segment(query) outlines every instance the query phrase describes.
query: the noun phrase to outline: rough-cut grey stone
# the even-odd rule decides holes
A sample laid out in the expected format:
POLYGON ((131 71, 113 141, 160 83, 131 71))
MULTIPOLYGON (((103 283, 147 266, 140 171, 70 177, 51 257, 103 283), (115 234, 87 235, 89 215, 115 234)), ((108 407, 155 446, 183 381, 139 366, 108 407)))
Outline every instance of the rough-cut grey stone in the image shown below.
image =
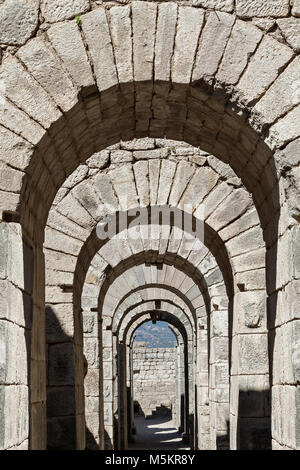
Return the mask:
POLYGON ((283 115, 295 106, 300 103, 300 60, 297 56, 280 75, 277 79, 253 109, 257 111, 263 115, 264 122, 270 124, 283 115))
POLYGON ((292 5, 292 14, 297 17, 300 17, 300 0, 293 0, 292 3, 293 7, 292 5))
POLYGON ((111 163, 114 164, 120 163, 129 162, 133 161, 133 157, 132 152, 127 151, 123 150, 117 150, 111 152, 111 163))
POLYGON ((118 83, 117 75, 114 58, 109 28, 105 12, 103 9, 98 9, 86 14, 82 16, 82 27, 88 46, 93 63, 95 73, 98 87, 100 91, 110 88, 118 83))
POLYGON ((160 158, 166 158, 168 155, 168 149, 153 149, 155 150, 146 151, 142 150, 138 151, 134 151, 133 154, 134 158, 137 160, 160 158))
POLYGON ((47 129, 52 123, 54 121, 58 120, 61 115, 60 111, 55 106, 49 96, 29 74, 25 70, 14 56, 3 62, 0 71, 0 78, 5 85, 5 95, 20 108, 24 110, 28 115, 33 117, 33 118, 47 129), (20 82, 22 85, 20 88, 20 82))
POLYGON ((239 313, 240 327, 240 331, 245 332, 244 326, 250 329, 256 329, 266 325, 266 297, 264 292, 256 291, 252 292, 239 292, 237 295, 237 310, 239 313))
POLYGON ((157 28, 155 50, 155 80, 164 80, 166 81, 170 79, 171 67, 171 60, 173 53, 174 40, 176 28, 177 12, 177 5, 173 3, 163 3, 159 5, 157 24, 157 28))
POLYGON ((200 6, 204 8, 213 9, 227 12, 231 13, 234 7, 234 0, 193 0, 193 5, 198 6, 200 6))
POLYGON ((136 81, 152 80, 154 56, 155 33, 157 12, 157 5, 152 3, 133 1, 132 4, 132 17, 133 39, 133 53, 134 77, 136 81))
POLYGON ((203 30, 196 58, 195 65, 193 72, 193 80, 196 80, 213 76, 217 72, 218 66, 223 55, 234 21, 233 16, 226 13, 211 12, 203 30), (208 55, 207 51, 211 51, 208 55))
POLYGON ((199 37, 204 20, 204 12, 200 10, 196 10, 190 7, 180 7, 178 13, 177 30, 175 40, 175 45, 172 66, 172 81, 176 83, 184 83, 189 82, 193 69, 194 57, 198 42, 199 37))
POLYGON ((283 35, 292 48, 296 51, 299 52, 300 48, 300 20, 296 18, 287 18, 278 20, 277 19, 277 23, 283 35))
POLYGON ((266 90, 272 82, 276 79, 279 72, 282 68, 293 56, 293 52, 286 45, 282 44, 270 37, 265 36, 259 46, 254 55, 251 59, 246 70, 238 84, 238 88, 242 91, 244 96, 249 103, 254 100, 258 99, 266 90))
POLYGON ((50 28, 47 32, 48 36, 57 52, 63 61, 68 71, 75 82, 80 87, 86 87, 94 85, 94 80, 92 74, 92 72, 81 36, 77 25, 73 22, 69 22, 61 25, 56 25, 50 28))
POLYGON ((250 334, 239 335, 239 372, 241 375, 256 374, 258 370, 261 374, 265 373, 266 375, 268 372, 268 353, 267 336, 263 334, 256 335, 250 334))
POLYGON ((90 4, 89 0, 42 0, 41 5, 41 11, 44 18, 46 22, 52 23, 68 19, 85 12, 90 9, 90 4))
POLYGON ((226 83, 227 84, 233 84, 237 83, 242 73, 248 64, 249 58, 256 48, 262 36, 261 31, 255 27, 238 19, 234 26, 221 63, 216 77, 217 79, 226 83))
POLYGON ((271 16, 278 17, 287 16, 289 12, 289 0, 236 0, 236 7, 238 16, 247 18, 252 17, 266 17, 271 16))
POLYGON ((50 95, 53 99, 64 111, 68 111, 76 102, 77 92, 67 74, 62 67, 58 58, 46 42, 39 38, 34 38, 18 51, 17 55, 30 71, 33 76, 50 95))
POLYGON ((130 8, 129 6, 127 7, 112 7, 109 11, 111 22, 111 32, 115 57, 118 74, 119 83, 126 83, 133 81, 132 47, 130 8))
POLYGON ((300 137, 287 145, 284 149, 277 152, 275 156, 279 168, 282 168, 290 166, 295 166, 299 165, 300 161, 300 137))
POLYGON ((299 137, 299 131, 300 109, 300 104, 292 110, 284 117, 271 127, 270 131, 270 135, 267 141, 273 149, 277 146, 281 147, 286 143, 295 139, 299 137))
POLYGON ((0 7, 0 43, 12 45, 23 45, 32 35, 34 33, 38 23, 38 16, 39 0, 5 0, 0 7))

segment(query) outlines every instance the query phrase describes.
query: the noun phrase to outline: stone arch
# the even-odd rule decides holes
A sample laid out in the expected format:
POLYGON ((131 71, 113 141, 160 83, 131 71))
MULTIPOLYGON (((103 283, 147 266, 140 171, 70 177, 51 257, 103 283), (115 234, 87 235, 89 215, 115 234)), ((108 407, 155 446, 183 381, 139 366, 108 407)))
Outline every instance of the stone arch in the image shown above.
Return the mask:
MULTIPOLYGON (((286 201, 290 191, 283 186, 284 155, 295 166, 293 161, 298 130, 296 124, 300 103, 294 101, 291 81, 299 62, 292 49, 244 21, 236 20, 235 14, 221 14, 225 34, 221 34, 218 64, 207 54, 207 70, 201 75, 203 48, 208 49, 211 39, 215 40, 215 12, 210 12, 208 21, 204 23, 204 11, 182 6, 134 2, 132 6, 108 13, 115 16, 117 30, 119 12, 124 12, 129 30, 133 29, 133 66, 130 62, 128 79, 118 80, 122 69, 120 49, 119 33, 111 34, 103 7, 84 15, 82 28, 88 43, 95 74, 94 80, 81 35, 72 21, 56 26, 47 34, 51 42, 37 36, 20 48, 15 56, 6 58, 1 65, 1 78, 7 83, 5 112, 2 116, 1 141, 4 148, 1 183, 2 237, 5 256, 11 254, 8 238, 13 240, 14 250, 29 268, 30 274, 21 271, 17 280, 11 271, 14 261, 13 255, 5 268, 10 276, 5 287, 33 299, 33 324, 25 323, 33 336, 31 376, 34 392, 31 403, 36 422, 42 423, 45 412, 45 390, 38 387, 39 378, 44 376, 45 356, 43 343, 44 305, 44 265, 41 247, 47 214, 58 188, 75 167, 94 152, 121 139, 147 135, 179 137, 212 152, 219 158, 228 159, 253 195, 260 214, 267 247, 270 338, 272 356, 270 361, 276 363, 286 329, 290 335, 296 326, 294 308, 288 310, 288 321, 279 319, 287 304, 294 305, 298 278, 296 241, 299 234, 293 211, 286 201), (257 35, 257 42, 245 40, 247 53, 243 56, 232 83, 225 71, 229 60, 240 58, 233 33, 238 27, 243 28, 246 36, 257 35), (111 66, 102 71, 96 66, 97 52, 95 48, 98 43, 109 45, 102 52, 111 66), (147 22, 147 54, 141 54, 139 42, 143 21, 147 22), (164 37, 164 20, 167 16, 178 27, 171 38, 164 37), (259 73, 264 52, 273 56, 272 65, 265 75, 259 73), (164 61, 159 48, 161 41, 171 46, 164 61), (294 261, 278 275, 278 267, 286 257, 294 261), (189 47, 183 52, 180 39, 188 33, 189 47), (76 51, 76 61, 84 67, 79 71, 75 68, 70 48, 76 51), (163 122, 157 122, 157 111, 166 110, 163 122), (233 96, 241 96, 247 104, 234 102, 233 96), (72 31, 70 42, 63 40, 68 29, 72 31), (120 110, 134 110, 123 114, 125 124, 120 121, 120 110), (280 96, 280 105, 273 107, 273 99, 280 96), (101 117, 98 109, 99 89, 101 93, 101 117), (170 92, 165 106, 165 83, 170 92), (115 106, 107 107, 118 96, 115 106), (94 41, 104 36, 108 41, 94 41), (279 201, 284 206, 279 215, 279 201), (100 143, 100 130, 105 136, 100 143), (15 160, 16 148, 21 149, 15 160), (195 16, 200 20, 195 27, 195 16), (273 156, 275 152, 277 160, 276 165, 273 156), (157 96, 154 103, 153 90, 157 96), (29 284, 33 278, 33 289, 29 284)), ((289 370, 284 380, 274 374, 274 416, 279 416, 275 406, 281 393, 296 396, 297 370, 293 356, 288 354, 289 370)), ((276 430, 274 445, 296 448, 295 422, 290 438, 276 430)), ((45 432, 32 432, 31 447, 36 448, 45 446, 45 432)), ((29 380, 24 379, 24 387, 28 389, 29 380)), ((18 325, 18 333, 22 331, 22 325, 18 325)))
MULTIPOLYGON (((177 327, 181 335, 184 342, 184 346, 185 380, 184 378, 185 386, 185 393, 184 391, 185 399, 185 421, 183 426, 185 430, 186 440, 190 443, 193 448, 194 445, 194 400, 193 396, 194 390, 194 367, 193 348, 190 341, 187 339, 192 336, 188 335, 187 326, 181 323, 180 319, 174 313, 170 313, 167 311, 162 310, 158 311, 156 309, 157 319, 160 320, 165 321, 177 327)), ((147 320, 147 316, 146 311, 138 314, 138 318, 133 318, 128 324, 125 330, 125 340, 128 334, 131 342, 135 330, 143 323, 147 320)), ((124 344, 128 343, 126 339, 124 344)), ((124 348, 124 353, 127 351, 124 348)))

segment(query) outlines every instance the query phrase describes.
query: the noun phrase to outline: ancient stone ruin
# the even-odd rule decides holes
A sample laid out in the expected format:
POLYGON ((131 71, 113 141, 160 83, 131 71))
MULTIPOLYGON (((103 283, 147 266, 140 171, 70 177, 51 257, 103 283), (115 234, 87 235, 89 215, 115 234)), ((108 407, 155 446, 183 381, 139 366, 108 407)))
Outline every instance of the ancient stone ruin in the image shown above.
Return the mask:
POLYGON ((148 418, 159 415, 170 414, 176 423, 176 409, 178 405, 176 398, 179 393, 176 386, 175 377, 178 377, 178 365, 176 348, 146 348, 144 343, 134 342, 132 363, 133 365, 133 394, 134 406, 138 407, 137 412, 148 418))
POLYGON ((172 407, 173 423, 187 449, 300 450, 300 231, 299 227, 300 93, 300 0, 184 0, 180 1, 0 0, 0 449, 65 450, 134 448, 134 401, 137 396, 144 414, 153 413, 158 384, 153 387, 153 400, 133 385, 138 376, 144 381, 142 352, 134 350, 135 331, 145 322, 167 321, 176 337, 175 368, 175 389, 168 405, 163 396, 167 377, 158 373, 163 406, 172 407))

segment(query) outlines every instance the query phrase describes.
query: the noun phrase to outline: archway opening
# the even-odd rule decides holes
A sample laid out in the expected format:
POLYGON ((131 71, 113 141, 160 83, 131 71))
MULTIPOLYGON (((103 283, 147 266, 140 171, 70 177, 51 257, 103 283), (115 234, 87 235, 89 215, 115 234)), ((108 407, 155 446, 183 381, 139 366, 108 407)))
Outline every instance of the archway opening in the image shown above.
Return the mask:
POLYGON ((182 340, 177 329, 163 321, 157 320, 157 312, 151 312, 151 321, 147 321, 137 328, 133 337, 130 363, 131 369, 131 401, 130 405, 133 409, 133 416, 134 420, 132 437, 128 449, 189 449, 188 444, 185 440, 184 429, 184 419, 186 400, 184 386, 186 371, 184 364, 182 345, 182 340))

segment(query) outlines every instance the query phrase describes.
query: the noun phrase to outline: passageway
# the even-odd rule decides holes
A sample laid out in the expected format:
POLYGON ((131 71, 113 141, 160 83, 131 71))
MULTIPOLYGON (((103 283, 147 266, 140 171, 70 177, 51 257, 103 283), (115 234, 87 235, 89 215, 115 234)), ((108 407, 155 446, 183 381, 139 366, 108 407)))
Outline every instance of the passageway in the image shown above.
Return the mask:
POLYGON ((299 294, 300 290, 299 137, 300 106, 299 55, 299 0, 193 2, 189 0, 105 2, 65 0, 45 1, 0 0, 0 423, 0 449, 64 450, 150 448, 184 448, 185 444, 196 450, 300 449, 299 294), (162 351, 135 351, 134 336, 139 325, 148 322, 167 322, 177 338, 173 349, 165 344, 162 351), (172 412, 172 421, 155 413, 163 405, 172 412), (142 408, 134 430, 134 402, 142 408), (13 25, 6 18, 23 18, 13 25), (155 367, 161 358, 164 367, 155 367))
POLYGON ((144 449, 149 450, 171 450, 175 449, 180 450, 189 450, 189 448, 183 441, 182 436, 174 425, 171 419, 167 417, 157 417, 147 420, 141 416, 135 416, 136 435, 134 437, 134 442, 129 445, 129 450, 140 450, 144 449))

